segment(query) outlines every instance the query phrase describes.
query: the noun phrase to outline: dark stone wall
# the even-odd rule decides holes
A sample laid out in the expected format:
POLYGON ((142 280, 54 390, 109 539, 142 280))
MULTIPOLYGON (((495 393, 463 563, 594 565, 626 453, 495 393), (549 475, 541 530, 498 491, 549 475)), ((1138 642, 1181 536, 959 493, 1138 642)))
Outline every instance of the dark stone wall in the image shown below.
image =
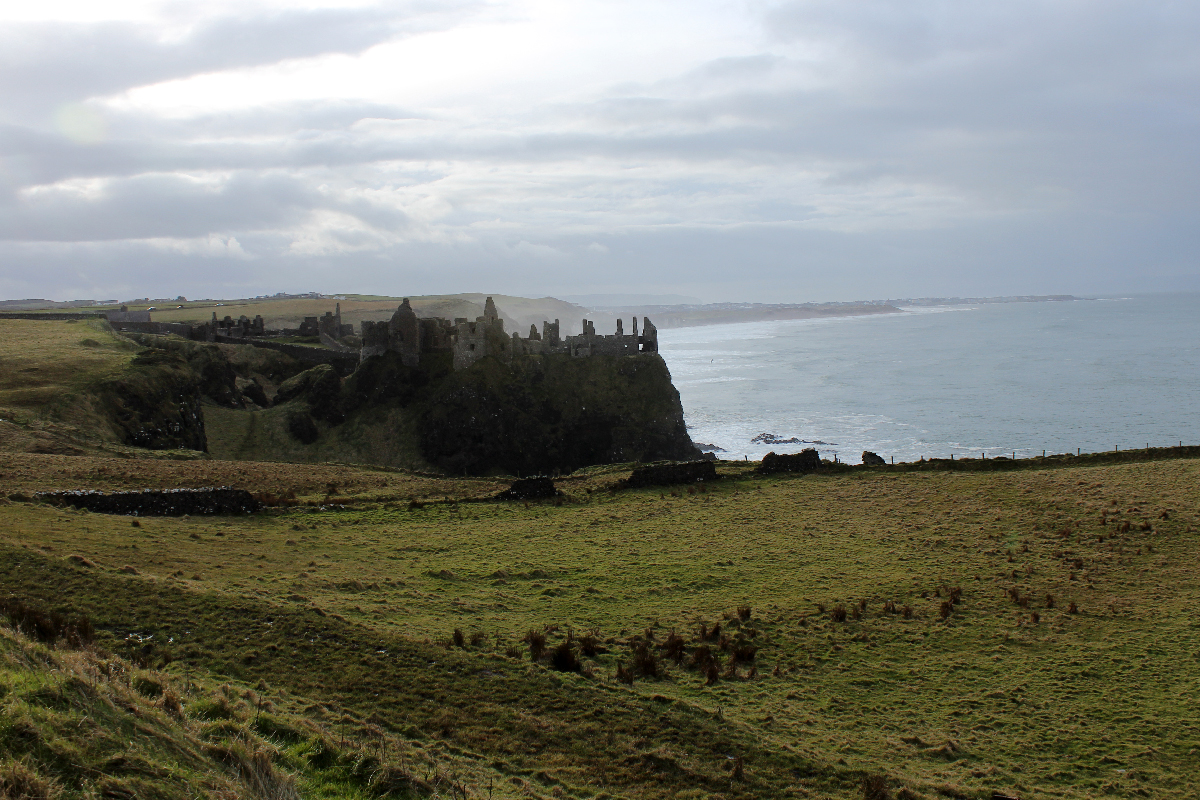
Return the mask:
POLYGON ((757 471, 766 474, 785 472, 806 472, 818 470, 822 467, 818 451, 812 448, 808 448, 799 453, 779 455, 771 452, 764 457, 757 471))
POLYGON ((682 463, 650 465, 634 469, 626 483, 627 488, 637 488, 647 486, 663 486, 714 481, 719 477, 712 461, 702 460, 682 463))
POLYGON ((169 516, 253 513, 263 507, 247 490, 220 487, 216 488, 153 490, 107 493, 92 491, 37 492, 34 499, 56 505, 67 505, 97 513, 143 516, 169 516))
POLYGON ((55 312, 40 313, 23 312, 0 312, 0 319, 13 319, 47 321, 92 320, 105 320, 104 314, 99 313, 55 312))

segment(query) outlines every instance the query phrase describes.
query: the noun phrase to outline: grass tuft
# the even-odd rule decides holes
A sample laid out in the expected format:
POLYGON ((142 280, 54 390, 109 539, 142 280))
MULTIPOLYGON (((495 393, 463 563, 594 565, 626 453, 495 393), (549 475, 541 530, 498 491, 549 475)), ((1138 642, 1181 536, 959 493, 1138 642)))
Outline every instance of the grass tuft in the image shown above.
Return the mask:
POLYGON ((530 630, 525 636, 523 640, 528 646, 531 661, 536 662, 541 660, 546 651, 546 635, 543 631, 530 630))
POLYGON ((552 668, 561 672, 580 672, 581 665, 570 638, 562 642, 552 650, 550 659, 552 668))
POLYGON ((868 775, 864 777, 861 788, 863 800, 892 800, 892 796, 890 792, 886 776, 882 775, 868 775))

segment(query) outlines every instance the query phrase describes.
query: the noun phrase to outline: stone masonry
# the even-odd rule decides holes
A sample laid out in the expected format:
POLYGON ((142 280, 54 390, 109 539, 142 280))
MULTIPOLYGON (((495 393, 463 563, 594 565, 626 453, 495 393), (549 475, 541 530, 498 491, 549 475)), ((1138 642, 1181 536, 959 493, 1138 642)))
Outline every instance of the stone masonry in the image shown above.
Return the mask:
POLYGON ((560 334, 560 321, 544 321, 541 333, 532 324, 527 338, 523 338, 516 332, 507 335, 492 298, 487 297, 484 314, 472 322, 465 318, 457 318, 452 322, 438 318, 418 319, 406 297, 388 322, 363 321, 361 360, 387 352, 398 352, 406 366, 417 366, 423 353, 452 352, 454 369, 464 369, 489 354, 508 362, 515 356, 559 353, 579 357, 602 355, 618 356, 658 350, 657 330, 648 318, 644 318, 640 335, 636 318, 632 319, 632 332, 624 333, 622 320, 618 320, 615 335, 597 335, 593 321, 582 319, 582 334, 562 338, 560 334))

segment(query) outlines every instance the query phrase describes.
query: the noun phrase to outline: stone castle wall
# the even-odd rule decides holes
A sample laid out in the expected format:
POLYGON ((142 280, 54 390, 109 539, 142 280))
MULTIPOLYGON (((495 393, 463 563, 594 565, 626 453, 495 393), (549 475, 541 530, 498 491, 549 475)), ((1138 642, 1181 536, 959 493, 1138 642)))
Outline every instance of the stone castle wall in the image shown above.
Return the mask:
POLYGON ((418 319, 407 297, 388 322, 363 322, 361 360, 388 352, 398 352, 407 366, 417 366, 423 353, 452 352, 455 370, 465 369, 483 357, 493 356, 509 362, 515 356, 559 353, 579 357, 602 355, 621 356, 658 350, 657 330, 648 318, 643 318, 643 327, 640 335, 636 318, 632 320, 632 332, 624 333, 622 320, 618 320, 615 335, 597 335, 594 322, 583 319, 581 335, 562 337, 560 320, 544 321, 541 333, 532 324, 527 338, 515 332, 508 334, 491 297, 485 303, 484 314, 473 321, 458 317, 452 322, 435 318, 418 319))

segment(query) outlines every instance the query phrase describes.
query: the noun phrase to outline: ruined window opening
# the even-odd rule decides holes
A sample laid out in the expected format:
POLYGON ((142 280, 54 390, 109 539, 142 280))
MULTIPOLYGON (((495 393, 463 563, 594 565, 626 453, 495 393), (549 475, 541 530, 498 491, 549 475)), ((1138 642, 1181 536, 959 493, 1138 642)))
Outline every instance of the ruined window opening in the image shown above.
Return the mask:
POLYGON ((469 345, 469 349, 472 351, 474 351, 476 347, 476 345, 472 343, 472 344, 469 345))

